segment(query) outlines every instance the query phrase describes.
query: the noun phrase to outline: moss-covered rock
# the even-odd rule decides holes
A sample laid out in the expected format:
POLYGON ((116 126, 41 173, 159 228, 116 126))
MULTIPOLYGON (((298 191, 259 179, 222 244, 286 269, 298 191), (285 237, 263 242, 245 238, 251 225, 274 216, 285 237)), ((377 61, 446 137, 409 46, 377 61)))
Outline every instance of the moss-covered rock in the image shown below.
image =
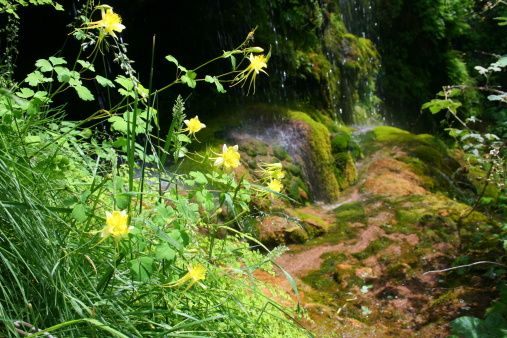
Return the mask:
POLYGON ((312 186, 311 190, 316 199, 320 199, 326 201, 333 201, 337 199, 339 195, 339 185, 334 174, 332 166, 333 162, 331 151, 330 137, 328 129, 320 123, 315 121, 303 112, 295 111, 290 111, 289 116, 293 125, 301 133, 301 141, 306 147, 302 149, 303 155, 305 155, 304 162, 309 181, 312 186))

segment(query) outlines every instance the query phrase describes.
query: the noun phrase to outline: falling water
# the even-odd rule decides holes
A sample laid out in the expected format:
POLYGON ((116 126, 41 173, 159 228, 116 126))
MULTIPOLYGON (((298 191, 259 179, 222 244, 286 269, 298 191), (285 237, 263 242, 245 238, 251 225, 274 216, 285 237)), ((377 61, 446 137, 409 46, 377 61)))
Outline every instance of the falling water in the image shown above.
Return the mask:
MULTIPOLYGON (((359 37, 371 40, 373 44, 376 48, 381 40, 377 32, 378 23, 375 19, 375 1, 371 0, 339 0, 342 21, 349 32, 359 37)), ((365 113, 361 116, 363 123, 357 123, 362 125, 368 125, 377 124, 384 120, 384 112, 381 105, 382 100, 377 97, 377 90, 372 86, 365 84, 362 88, 366 88, 367 92, 363 94, 367 102, 367 106, 370 107, 370 111, 365 113)), ((375 62, 375 60, 369 60, 369 62, 375 62)), ((375 75, 375 84, 377 79, 375 75)))

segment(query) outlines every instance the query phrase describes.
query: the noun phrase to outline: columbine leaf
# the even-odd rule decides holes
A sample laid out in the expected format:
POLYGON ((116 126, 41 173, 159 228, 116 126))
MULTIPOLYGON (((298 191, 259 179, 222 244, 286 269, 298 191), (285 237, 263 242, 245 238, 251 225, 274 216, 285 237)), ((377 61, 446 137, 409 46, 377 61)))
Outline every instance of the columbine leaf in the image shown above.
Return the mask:
POLYGON ((194 88, 196 87, 196 83, 195 79, 197 75, 196 73, 190 70, 191 71, 187 71, 181 78, 181 80, 182 82, 187 84, 190 88, 194 88))
POLYGON ((215 207, 213 194, 208 190, 206 189, 201 190, 203 191, 198 191, 196 194, 196 199, 207 211, 214 209, 215 207))
POLYGON ((104 87, 108 86, 114 88, 115 86, 113 82, 106 78, 99 75, 97 75, 96 78, 97 82, 104 87))
POLYGON ((221 93, 226 93, 226 91, 223 87, 223 86, 218 79, 219 78, 208 76, 210 75, 206 75, 205 80, 206 82, 210 83, 214 83, 216 86, 217 91, 221 93))
POLYGON ((59 11, 63 11, 64 10, 63 6, 55 2, 56 3, 53 3, 55 10, 59 11))
POLYGON ((59 82, 65 83, 69 82, 70 78, 71 78, 69 69, 65 67, 58 66, 54 68, 56 73, 57 73, 57 77, 59 82))
POLYGON ((191 176, 195 179, 196 182, 202 185, 206 185, 208 182, 208 181, 204 175, 203 173, 194 171, 192 171, 188 174, 191 176))
POLYGON ((34 95, 34 97, 39 99, 43 101, 49 100, 48 99, 47 97, 48 93, 49 92, 44 91, 37 91, 34 95))
POLYGON ((92 93, 86 87, 82 86, 75 86, 74 88, 81 99, 85 101, 90 101, 94 100, 94 97, 92 93))
POLYGON ((87 212, 89 209, 87 205, 83 204, 80 203, 75 206, 72 211, 72 216, 76 221, 80 222, 84 222, 87 218, 87 212))
POLYGON ((35 94, 33 90, 28 88, 22 88, 21 87, 20 92, 16 92, 16 94, 18 97, 25 98, 30 98, 35 94))
POLYGON ((95 72, 95 70, 94 65, 87 61, 83 60, 77 60, 78 63, 85 69, 89 69, 91 71, 95 72))
POLYGON ((120 75, 115 79, 115 83, 116 82, 129 91, 133 89, 133 83, 131 79, 125 77, 120 75))
POLYGON ((154 259, 150 257, 141 257, 132 260, 128 263, 130 267, 130 270, 134 277, 139 281, 149 281, 154 269, 154 259))
POLYGON ((36 67, 39 67, 42 72, 48 72, 53 70, 53 66, 48 60, 44 59, 40 59, 36 61, 36 67))
POLYGON ((111 129, 126 133, 127 131, 127 122, 122 117, 118 116, 113 116, 108 119, 108 122, 112 123, 111 128, 111 129))
POLYGON ((186 135, 184 134, 180 134, 177 136, 179 141, 182 142, 188 143, 192 140, 186 135))
POLYGON ((235 70, 236 70, 237 65, 235 56, 231 55, 230 57, 232 69, 235 70))
POLYGON ((31 86, 36 86, 41 83, 48 82, 52 82, 53 80, 54 79, 44 77, 44 75, 39 71, 35 71, 27 75, 25 81, 31 86))
POLYGON ((70 77, 69 84, 71 86, 79 86, 83 83, 82 82, 80 78, 80 74, 78 72, 74 71, 70 71, 69 73, 70 77))
POLYGON ((170 55, 167 55, 165 58, 170 62, 171 62, 177 65, 178 66, 179 64, 177 60, 177 59, 170 55))
POLYGON ((62 64, 66 64, 67 62, 66 60, 62 58, 54 57, 50 56, 52 57, 49 57, 49 59, 53 65, 54 66, 60 65, 62 64))
POLYGON ((165 242, 161 243, 155 247, 155 258, 159 260, 165 259, 166 260, 170 261, 174 260, 176 253, 174 249, 168 244, 168 243, 165 242))
POLYGON ((39 113, 40 111, 40 106, 42 105, 42 101, 41 100, 37 98, 33 98, 29 103, 27 109, 27 114, 30 115, 34 115, 39 113))

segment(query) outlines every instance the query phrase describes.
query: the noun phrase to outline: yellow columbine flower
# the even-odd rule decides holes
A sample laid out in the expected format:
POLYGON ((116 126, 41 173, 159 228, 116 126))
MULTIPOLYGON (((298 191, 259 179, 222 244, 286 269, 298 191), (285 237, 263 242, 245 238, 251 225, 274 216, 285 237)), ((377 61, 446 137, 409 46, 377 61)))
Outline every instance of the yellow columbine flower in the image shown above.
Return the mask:
POLYGON ((106 226, 101 230, 90 233, 92 234, 100 232, 103 238, 97 245, 112 235, 116 243, 118 243, 122 237, 128 234, 134 227, 132 226, 128 227, 128 216, 125 210, 121 211, 116 210, 111 213, 106 211, 106 226))
POLYGON ((220 156, 219 157, 215 159, 214 166, 218 166, 219 167, 223 165, 224 167, 229 168, 236 168, 239 166, 240 162, 240 155, 238 151, 238 145, 232 146, 234 147, 229 147, 228 148, 226 144, 223 145, 223 150, 222 154, 217 154, 220 156))
POLYGON ((186 291, 196 283, 198 283, 201 287, 206 288, 206 286, 198 281, 204 280, 207 272, 206 268, 201 264, 197 264, 194 268, 189 264, 187 268, 189 272, 184 276, 176 281, 162 285, 162 287, 171 287, 180 286, 184 284, 188 281, 190 281, 189 285, 188 285, 184 291, 186 291))
POLYGON ((255 80, 257 75, 261 71, 267 74, 263 69, 267 67, 267 63, 268 59, 262 54, 258 55, 253 55, 252 52, 248 58, 249 62, 250 60, 250 65, 242 71, 234 78, 232 86, 237 84, 242 83, 242 88, 250 75, 251 77, 248 89, 247 96, 253 83, 254 89, 253 93, 255 94, 255 80))
POLYGON ((259 192, 259 197, 263 198, 268 196, 272 199, 277 197, 277 195, 273 192, 280 193, 281 193, 284 187, 280 180, 274 179, 270 181, 270 182, 265 188, 259 187, 255 187, 254 189, 259 192), (271 191, 269 191, 265 189, 269 189, 271 191))
MULTIPOLYGON (((283 184, 278 180, 274 179, 275 180, 271 181, 267 188, 276 192, 279 193, 281 192, 283 188, 283 184)), ((271 193, 270 194, 271 198, 275 198, 275 194, 271 193)))
POLYGON ((182 132, 186 132, 187 131, 195 137, 195 133, 199 132, 202 129, 206 127, 207 126, 199 121, 198 116, 194 116, 196 117, 189 119, 191 120, 185 120, 183 121, 187 127, 187 128, 181 130, 182 132))
POLYGON ((97 21, 93 22, 87 22, 83 24, 87 25, 89 26, 82 29, 90 29, 97 28, 101 30, 100 38, 107 34, 111 35, 116 38, 115 31, 120 32, 126 28, 122 23, 122 19, 118 14, 113 12, 113 8, 108 5, 102 5, 95 7, 101 10, 102 20, 97 21))
POLYGON ((285 177, 285 174, 282 169, 282 164, 280 163, 275 163, 271 164, 264 163, 259 165, 262 169, 261 179, 264 181, 269 181, 273 179, 279 180, 285 177))

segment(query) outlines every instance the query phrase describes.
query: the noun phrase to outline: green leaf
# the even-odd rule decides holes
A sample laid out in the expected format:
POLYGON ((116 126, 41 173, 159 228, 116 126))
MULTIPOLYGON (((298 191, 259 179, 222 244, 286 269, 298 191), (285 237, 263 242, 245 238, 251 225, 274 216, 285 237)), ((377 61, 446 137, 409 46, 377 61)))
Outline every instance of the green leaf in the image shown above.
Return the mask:
POLYGON ((54 68, 54 69, 57 74, 58 81, 64 83, 65 83, 69 82, 71 78, 70 71, 68 68, 60 66, 58 66, 54 68))
POLYGON ((63 11, 64 10, 63 6, 55 2, 56 3, 53 3, 55 10, 59 11, 63 11))
POLYGON ((95 70, 94 65, 87 61, 83 60, 77 60, 78 63, 85 69, 89 69, 91 71, 95 72, 95 70))
POLYGON ((78 198, 75 196, 73 196, 68 199, 62 201, 65 206, 68 207, 72 206, 78 202, 78 198))
POLYGON ((442 109, 442 107, 435 105, 434 106, 430 106, 429 108, 432 114, 435 114, 441 111, 442 109))
POLYGON ((189 244, 190 240, 190 238, 188 234, 186 232, 175 229, 168 233, 169 238, 170 237, 177 242, 180 243, 185 247, 189 244))
POLYGON ((221 93, 226 93, 226 91, 223 87, 223 86, 220 82, 216 77, 212 77, 206 74, 205 81, 209 83, 214 83, 216 86, 217 91, 221 93))
POLYGON ((487 329, 489 334, 493 337, 507 337, 507 322, 503 316, 499 313, 491 313, 493 314, 488 315, 485 320, 485 325, 487 329))
POLYGON ((128 206, 130 202, 130 201, 129 197, 123 194, 118 194, 120 195, 116 195, 115 200, 116 207, 119 209, 126 209, 128 206))
POLYGON ((91 194, 92 192, 89 190, 84 191, 81 195, 80 193, 79 198, 83 203, 85 203, 91 194))
POLYGON ((129 91, 133 89, 133 83, 131 79, 127 78, 124 76, 120 75, 115 79, 115 83, 116 82, 129 91))
POLYGON ((178 66, 179 64, 177 60, 177 59, 170 55, 168 55, 164 58, 170 62, 171 62, 177 65, 178 66))
POLYGON ((33 144, 42 142, 41 141, 41 137, 36 135, 29 135, 24 138, 24 142, 28 144, 33 144))
POLYGON ((89 210, 88 206, 80 203, 81 204, 76 204, 72 210, 72 212, 71 214, 74 219, 79 222, 84 222, 87 218, 87 213, 89 210))
POLYGON ((104 87, 108 86, 114 88, 115 86, 113 82, 106 78, 99 75, 97 75, 96 78, 97 82, 104 87))
POLYGON ((197 75, 196 73, 190 70, 191 71, 187 71, 181 78, 181 80, 182 82, 187 84, 190 88, 194 88, 196 87, 196 83, 195 79, 197 75))
POLYGON ((44 91, 43 91, 37 91, 34 96, 36 98, 40 99, 41 101, 45 101, 49 99, 47 98, 48 92, 44 91))
POLYGON ((65 59, 51 56, 49 59, 53 65, 54 66, 60 65, 63 64, 67 64, 67 61, 65 59))
POLYGON ((69 84, 71 86, 80 86, 82 83, 80 79, 80 75, 78 72, 74 71, 70 71, 69 73, 70 77, 69 84))
POLYGON ((446 131, 448 131, 449 135, 452 137, 457 137, 466 132, 466 131, 458 129, 452 128, 447 128, 446 131))
POLYGON ((16 94, 18 97, 25 98, 29 98, 33 97, 35 93, 32 89, 26 88, 21 88, 20 91, 16 92, 16 94))
POLYGON ((163 260, 164 259, 170 261, 174 260, 176 255, 176 251, 166 242, 163 242, 155 247, 155 258, 159 260, 163 260))
POLYGON ((195 179, 196 182, 202 185, 204 185, 208 184, 208 181, 203 173, 194 171, 192 171, 188 174, 191 176, 195 179))
POLYGON ((204 208, 209 211, 215 208, 214 201, 214 197, 212 193, 205 189, 201 190, 203 191, 198 191, 196 194, 196 200, 200 203, 201 203, 204 208))
POLYGON ((27 107, 27 114, 30 115, 34 115, 40 112, 40 106, 42 105, 42 101, 41 100, 37 98, 33 98, 33 99, 29 101, 29 103, 27 107))
POLYGON ((235 70, 236 70, 237 65, 235 56, 231 55, 230 57, 232 69, 235 70))
POLYGON ((94 96, 93 95, 86 87, 82 86, 76 86, 74 87, 80 98, 85 101, 90 101, 94 100, 94 96))
POLYGON ((186 143, 190 142, 191 140, 187 135, 183 134, 178 134, 178 136, 177 136, 179 141, 181 142, 185 142, 186 143))
POLYGON ((35 71, 31 73, 26 77, 25 81, 27 81, 30 86, 36 86, 41 83, 48 82, 52 82, 53 80, 54 79, 44 77, 44 76, 41 72, 37 71, 35 71))
POLYGON ((108 119, 109 120, 107 121, 112 123, 111 128, 113 130, 115 130, 126 133, 127 131, 127 122, 122 117, 118 116, 113 116, 108 119))
POLYGON ((38 60, 37 60, 35 65, 43 72, 48 72, 53 70, 53 66, 48 60, 44 59, 40 59, 38 60))
POLYGON ((505 22, 501 22, 497 25, 502 26, 507 25, 507 17, 497 17, 493 19, 503 21, 505 22))
POLYGON ((132 274, 138 281, 146 282, 150 280, 150 277, 153 272, 154 268, 154 259, 150 257, 139 257, 141 258, 134 259, 128 262, 129 267, 132 274))
MULTIPOLYGON (((127 145, 127 139, 124 137, 118 137, 113 143, 113 147, 119 148, 120 147, 126 147, 127 145)), ((124 128, 125 128, 126 131, 126 121, 120 117, 121 121, 118 121, 121 123, 122 120, 125 124, 124 128)), ((112 122, 111 119, 111 118, 107 121, 112 122)), ((113 126, 112 128, 114 129, 113 126)), ((113 123, 114 125, 114 122, 113 123)))
POLYGON ((198 217, 198 205, 194 203, 189 203, 188 199, 179 199, 174 202, 177 209, 186 222, 193 224, 197 223, 198 217))

